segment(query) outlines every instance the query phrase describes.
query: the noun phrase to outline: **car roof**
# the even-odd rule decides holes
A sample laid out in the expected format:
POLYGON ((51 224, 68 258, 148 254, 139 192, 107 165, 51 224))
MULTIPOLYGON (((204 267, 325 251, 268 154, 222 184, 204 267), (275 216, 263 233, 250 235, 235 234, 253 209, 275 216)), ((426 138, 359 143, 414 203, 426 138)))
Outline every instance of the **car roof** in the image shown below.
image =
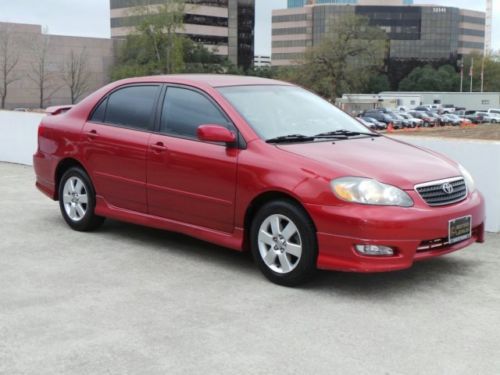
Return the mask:
POLYGON ((156 81, 157 82, 193 85, 199 86, 200 85, 214 87, 241 86, 250 85, 281 85, 292 86, 290 83, 269 79, 257 77, 219 74, 177 74, 173 75, 163 75, 139 77, 127 79, 120 81, 121 84, 130 83, 135 83, 156 81))

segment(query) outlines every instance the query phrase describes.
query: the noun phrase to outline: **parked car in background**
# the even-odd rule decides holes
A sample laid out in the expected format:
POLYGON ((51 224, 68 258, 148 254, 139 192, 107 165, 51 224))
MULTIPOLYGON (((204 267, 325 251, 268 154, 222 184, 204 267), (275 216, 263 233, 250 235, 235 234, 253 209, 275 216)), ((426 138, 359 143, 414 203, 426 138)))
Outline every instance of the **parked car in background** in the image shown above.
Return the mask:
POLYGON ((414 127, 414 124, 409 120, 402 116, 398 113, 394 112, 391 112, 391 114, 395 120, 397 120, 401 121, 404 128, 410 128, 414 127))
POLYGON ((356 121, 357 120, 362 124, 367 127, 371 129, 375 129, 375 125, 367 121, 366 121, 361 117, 356 117, 356 121))
POLYGON ((419 111, 410 111, 409 113, 413 116, 423 121, 423 126, 426 127, 433 127, 436 125, 437 121, 434 117, 430 116, 425 112, 419 111))
POLYGON ((423 120, 417 118, 412 116, 410 113, 401 113, 401 112, 398 114, 410 122, 412 127, 414 128, 423 126, 423 120))
POLYGON ((383 130, 387 129, 387 124, 386 124, 375 119, 370 117, 361 117, 361 119, 365 122, 369 123, 371 128, 378 130, 383 130))
MULTIPOLYGON (((302 283, 320 269, 366 272, 394 271, 409 268, 414 262, 446 254, 484 240, 485 203, 470 174, 462 166, 446 157, 381 135, 368 129, 353 118, 314 94, 288 83, 260 78, 222 75, 171 75, 128 79, 112 83, 100 89, 65 112, 55 107, 41 121, 38 131, 38 146, 33 159, 37 188, 52 199, 58 201, 61 214, 68 226, 77 231, 95 230, 108 218, 179 232, 239 251, 250 250, 259 268, 268 279, 278 284, 290 286, 302 283)), ((231 280, 221 279, 226 285, 231 280)))
POLYGON ((470 120, 471 120, 471 122, 476 124, 480 124, 484 122, 484 117, 479 113, 485 113, 475 110, 467 110, 465 111, 464 112, 464 117, 470 120))
POLYGON ((497 114, 493 112, 487 113, 489 112, 477 112, 476 115, 482 117, 482 122, 487 123, 491 123, 493 124, 500 123, 500 114, 497 114))
POLYGON ((450 104, 444 104, 442 108, 442 113, 447 114, 454 113, 456 109, 454 105, 450 104))
POLYGON ((363 117, 370 117, 376 119, 376 120, 384 123, 388 126, 390 124, 392 124, 395 129, 401 129, 403 126, 403 122, 394 118, 388 113, 387 114, 386 110, 380 109, 376 109, 374 110, 370 110, 366 111, 363 113, 363 117))
POLYGON ((496 115, 500 115, 500 109, 496 109, 492 108, 490 109, 488 109, 487 113, 491 114, 492 113, 496 115))
POLYGON ((446 121, 445 120, 442 116, 436 112, 430 111, 426 111, 425 114, 429 117, 433 119, 436 126, 442 126, 446 125, 446 121))
POLYGON ((423 112, 431 111, 433 109, 431 105, 422 105, 418 106, 412 109, 415 111, 425 111, 423 112))
POLYGON ((462 124, 463 123, 463 119, 456 115, 452 113, 445 115, 448 123, 449 124, 453 126, 458 126, 462 124))

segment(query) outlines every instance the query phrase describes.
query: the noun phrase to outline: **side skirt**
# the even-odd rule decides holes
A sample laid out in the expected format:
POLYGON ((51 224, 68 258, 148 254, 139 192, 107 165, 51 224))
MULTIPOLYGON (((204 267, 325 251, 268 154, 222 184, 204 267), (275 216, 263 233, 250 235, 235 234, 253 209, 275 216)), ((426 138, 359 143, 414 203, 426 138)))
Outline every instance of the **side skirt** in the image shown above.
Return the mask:
POLYGON ((243 251, 243 242, 244 232, 242 228, 235 228, 234 233, 227 233, 206 228, 160 217, 123 209, 110 205, 100 196, 96 196, 96 202, 95 213, 100 216, 131 223, 180 233, 238 251, 243 251))

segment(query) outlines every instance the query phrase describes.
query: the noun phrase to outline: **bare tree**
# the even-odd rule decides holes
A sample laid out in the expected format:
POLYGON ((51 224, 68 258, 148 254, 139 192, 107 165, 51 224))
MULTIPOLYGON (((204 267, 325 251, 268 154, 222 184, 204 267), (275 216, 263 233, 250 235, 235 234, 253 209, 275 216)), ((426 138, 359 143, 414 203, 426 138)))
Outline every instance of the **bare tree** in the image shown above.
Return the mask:
POLYGON ((90 73, 88 69, 88 57, 85 48, 78 53, 73 50, 72 49, 69 56, 65 63, 63 78, 64 83, 70 89, 71 104, 73 104, 88 90, 89 86, 88 81, 90 77, 90 73))
POLYGON ((47 97, 49 97, 58 90, 60 89, 60 86, 55 86, 55 76, 53 72, 51 72, 48 65, 49 49, 50 40, 48 35, 43 35, 33 46, 34 60, 31 66, 31 71, 28 75, 28 78, 35 83, 39 93, 39 107, 43 109, 47 97))
POLYGON ((14 70, 19 61, 19 50, 13 46, 13 40, 11 31, 8 29, 0 30, 0 107, 4 110, 9 85, 19 79, 19 78, 14 75, 14 70))

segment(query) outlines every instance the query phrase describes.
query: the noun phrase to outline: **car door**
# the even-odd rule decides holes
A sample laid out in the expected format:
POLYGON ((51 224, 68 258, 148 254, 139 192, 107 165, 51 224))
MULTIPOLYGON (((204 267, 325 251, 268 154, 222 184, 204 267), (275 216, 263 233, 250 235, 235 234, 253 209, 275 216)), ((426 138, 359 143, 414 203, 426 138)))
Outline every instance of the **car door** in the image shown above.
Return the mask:
POLYGON ((240 150, 236 147, 229 147, 225 144, 212 143, 199 141, 196 134, 198 126, 204 124, 216 124, 225 126, 236 132, 236 130, 227 117, 214 101, 205 94, 194 89, 180 86, 168 86, 160 109, 161 114, 158 126, 158 133, 151 136, 149 142, 147 184, 149 213, 158 216, 181 222, 227 232, 232 232, 234 225, 234 216, 237 164, 240 150))
POLYGON ((161 89, 161 85, 145 84, 122 87, 114 91, 101 101, 89 120, 83 127, 83 151, 85 163, 91 175, 96 191, 97 196, 103 198, 109 204, 119 208, 147 213, 146 172, 148 143, 154 123, 154 111, 161 89))

